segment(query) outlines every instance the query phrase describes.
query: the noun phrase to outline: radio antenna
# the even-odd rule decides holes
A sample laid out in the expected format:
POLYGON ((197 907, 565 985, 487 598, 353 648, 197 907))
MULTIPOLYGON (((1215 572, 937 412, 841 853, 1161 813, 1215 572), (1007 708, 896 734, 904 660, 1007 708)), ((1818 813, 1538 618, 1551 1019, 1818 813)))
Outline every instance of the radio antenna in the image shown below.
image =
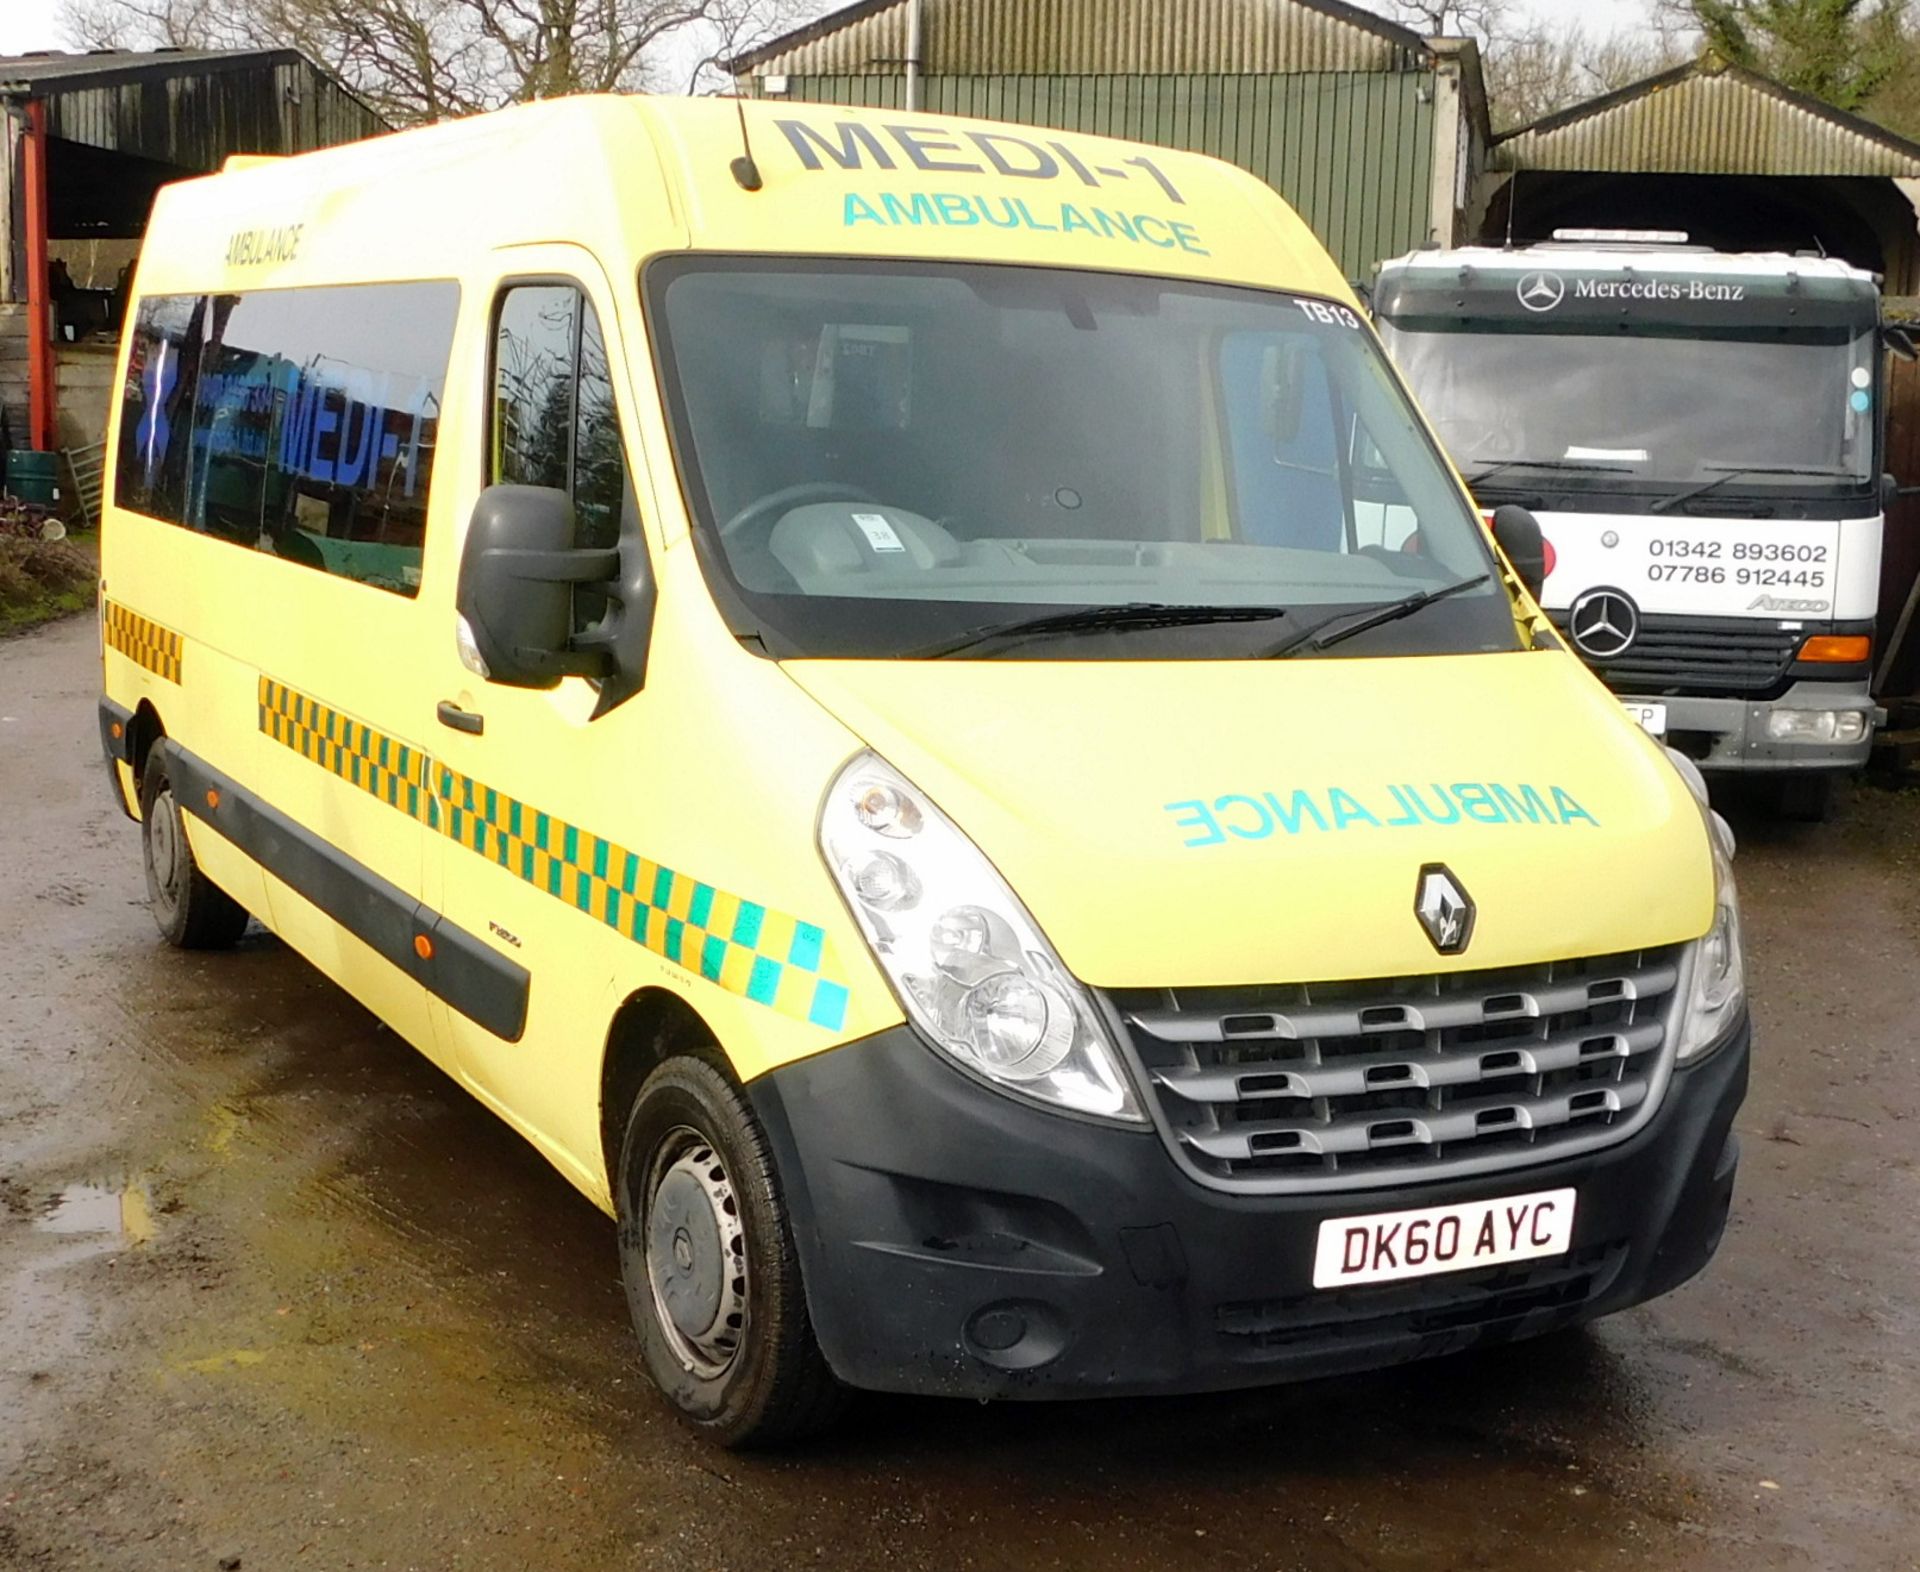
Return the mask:
POLYGON ((763 188, 764 182, 753 156, 745 116, 742 96, 735 94, 734 101, 743 150, 741 155, 730 161, 729 169, 732 176, 741 189, 748 192, 756 192, 763 188))
POLYGON ((1517 204, 1517 193, 1519 181, 1519 170, 1515 169, 1511 178, 1508 189, 1508 208, 1506 219, 1505 249, 1511 250, 1513 246, 1515 211, 1517 204))

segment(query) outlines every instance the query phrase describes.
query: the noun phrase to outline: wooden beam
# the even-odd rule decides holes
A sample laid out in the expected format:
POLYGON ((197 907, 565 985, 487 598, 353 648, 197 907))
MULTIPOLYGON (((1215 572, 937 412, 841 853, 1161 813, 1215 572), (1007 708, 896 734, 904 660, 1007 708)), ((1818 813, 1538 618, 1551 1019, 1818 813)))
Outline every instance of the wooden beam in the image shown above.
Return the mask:
POLYGON ((11 100, 0 99, 0 305, 18 301, 16 270, 14 212, 14 195, 21 154, 21 113, 11 100))

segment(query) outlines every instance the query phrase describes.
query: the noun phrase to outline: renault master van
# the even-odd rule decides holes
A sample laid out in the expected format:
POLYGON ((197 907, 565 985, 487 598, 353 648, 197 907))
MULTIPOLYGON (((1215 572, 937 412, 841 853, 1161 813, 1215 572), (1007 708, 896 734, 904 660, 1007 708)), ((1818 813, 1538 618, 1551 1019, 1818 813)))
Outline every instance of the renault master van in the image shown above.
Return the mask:
POLYGON ((921 115, 777 104, 583 97, 175 184, 157 202, 123 345, 104 545, 102 738, 166 940, 206 949, 262 923, 502 1116, 610 1217, 647 1370, 679 1412, 724 1443, 770 1442, 822 1424, 847 1387, 999 1399, 1194 1392, 1355 1370, 1570 1326, 1666 1292, 1709 1259, 1728 1213, 1749 1041, 1731 848, 1694 772, 1636 727, 1540 612, 1538 526, 1511 509, 1491 538, 1324 250, 1273 192, 1226 164, 1084 136, 921 115))

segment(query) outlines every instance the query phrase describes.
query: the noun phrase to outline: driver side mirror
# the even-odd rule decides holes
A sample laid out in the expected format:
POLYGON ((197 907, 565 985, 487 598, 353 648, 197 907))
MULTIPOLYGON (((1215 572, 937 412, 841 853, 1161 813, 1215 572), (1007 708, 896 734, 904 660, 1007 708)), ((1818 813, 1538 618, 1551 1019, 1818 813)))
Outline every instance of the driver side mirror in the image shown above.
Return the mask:
POLYGON ((1546 548, 1541 526, 1529 510, 1513 503, 1496 508, 1492 517, 1492 531, 1496 542, 1511 564, 1516 575, 1531 597, 1538 602, 1542 594, 1546 572, 1546 548))
POLYGON ((612 662, 605 647, 583 647, 573 634, 575 585, 609 583, 619 574, 620 551, 575 548, 575 512, 567 493, 559 489, 501 484, 484 489, 475 505, 463 550, 455 602, 490 681, 513 687, 552 688, 565 676, 605 677, 612 662))

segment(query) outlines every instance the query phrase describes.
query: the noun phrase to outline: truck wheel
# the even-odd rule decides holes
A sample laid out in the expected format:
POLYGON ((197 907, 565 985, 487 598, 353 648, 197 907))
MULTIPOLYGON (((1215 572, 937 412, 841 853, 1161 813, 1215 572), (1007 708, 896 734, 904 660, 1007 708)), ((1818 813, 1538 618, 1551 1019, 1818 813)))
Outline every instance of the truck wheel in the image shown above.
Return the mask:
POLYGON ((217 949, 232 946, 245 932, 249 919, 247 911, 210 880, 194 860, 170 778, 171 749, 165 739, 156 740, 148 754, 141 780, 143 860, 150 908, 161 933, 170 945, 185 949, 217 949))
POLYGON ((621 1267, 631 1313, 651 1378, 695 1430, 728 1447, 768 1446, 804 1437, 827 1426, 845 1399, 817 1346, 808 1317, 799 1265, 769 1146, 744 1096, 712 1063, 691 1055, 675 1055, 656 1068, 641 1087, 628 1119, 615 1185, 621 1267))
POLYGON ((1826 772, 1792 772, 1779 777, 1774 785, 1772 804, 1776 816, 1790 821, 1810 823, 1825 822, 1830 814, 1834 792, 1835 777, 1826 772))

